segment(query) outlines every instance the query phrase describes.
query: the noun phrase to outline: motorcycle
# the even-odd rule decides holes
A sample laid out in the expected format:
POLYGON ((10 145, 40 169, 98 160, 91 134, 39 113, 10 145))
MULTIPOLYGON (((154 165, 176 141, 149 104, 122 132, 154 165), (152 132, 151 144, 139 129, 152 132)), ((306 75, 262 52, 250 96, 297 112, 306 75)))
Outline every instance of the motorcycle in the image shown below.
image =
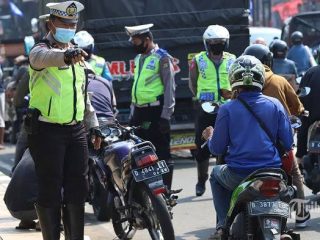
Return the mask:
POLYGON ((308 154, 303 157, 303 170, 305 181, 305 185, 310 189, 311 189, 313 194, 317 194, 320 190, 320 183, 319 185, 320 179, 320 125, 320 121, 316 121, 309 127, 308 136, 308 154))
MULTIPOLYGON (((226 236, 225 239, 232 240, 242 240, 246 239, 253 240, 269 240, 273 239, 290 240, 299 240, 301 235, 286 230, 287 219, 290 215, 290 201, 295 197, 295 190, 291 185, 291 181, 288 182, 288 176, 281 168, 264 168, 254 172, 244 179, 233 192, 226 220, 225 229, 226 236)), ((218 105, 212 102, 206 102, 201 105, 205 112, 212 113, 217 112, 218 105)), ((301 122, 299 118, 291 115, 290 120, 292 128, 297 128, 301 126, 301 122)), ((220 160, 218 162, 224 162, 220 160)))
POLYGON ((136 136, 133 132, 138 128, 132 127, 124 127, 117 123, 100 125, 100 127, 104 140, 102 148, 92 156, 89 176, 91 176, 92 191, 91 200, 96 216, 100 214, 105 217, 110 217, 115 233, 119 239, 127 240, 133 238, 137 230, 148 229, 151 239, 158 240, 163 239, 168 240, 175 239, 174 229, 172 223, 172 209, 176 204, 177 196, 175 195, 176 191, 168 190, 163 182, 162 175, 169 172, 169 168, 164 160, 159 160, 155 152, 155 148, 151 142, 145 141, 136 136))

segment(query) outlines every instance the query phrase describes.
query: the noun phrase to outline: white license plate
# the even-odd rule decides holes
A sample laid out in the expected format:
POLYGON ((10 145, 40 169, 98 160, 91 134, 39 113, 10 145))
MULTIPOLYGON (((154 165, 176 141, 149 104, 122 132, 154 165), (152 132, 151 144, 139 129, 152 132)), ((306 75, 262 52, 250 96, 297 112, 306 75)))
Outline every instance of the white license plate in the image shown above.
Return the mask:
POLYGON ((264 215, 276 215, 285 217, 289 218, 290 211, 289 204, 281 201, 254 201, 248 203, 248 207, 249 215, 253 216, 264 215))
POLYGON ((166 160, 162 160, 153 165, 148 166, 143 168, 137 169, 133 169, 132 172, 136 182, 138 182, 155 177, 169 172, 169 169, 165 161, 166 160))

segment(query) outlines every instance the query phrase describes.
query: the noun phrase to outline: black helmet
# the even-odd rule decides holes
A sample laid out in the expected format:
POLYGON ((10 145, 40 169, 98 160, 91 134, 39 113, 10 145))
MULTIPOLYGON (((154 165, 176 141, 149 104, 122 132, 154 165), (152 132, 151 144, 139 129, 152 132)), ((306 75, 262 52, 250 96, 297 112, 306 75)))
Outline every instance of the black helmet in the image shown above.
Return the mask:
POLYGON ((261 61, 262 63, 262 64, 272 67, 273 57, 268 47, 261 44, 253 44, 249 46, 244 50, 243 55, 250 55, 255 57, 261 61))
POLYGON ((277 39, 270 44, 270 50, 273 54, 273 57, 276 58, 285 58, 288 48, 287 43, 284 41, 277 39))
POLYGON ((292 44, 297 45, 297 44, 301 44, 303 40, 303 36, 302 32, 298 31, 296 31, 292 33, 291 36, 291 40, 292 44))

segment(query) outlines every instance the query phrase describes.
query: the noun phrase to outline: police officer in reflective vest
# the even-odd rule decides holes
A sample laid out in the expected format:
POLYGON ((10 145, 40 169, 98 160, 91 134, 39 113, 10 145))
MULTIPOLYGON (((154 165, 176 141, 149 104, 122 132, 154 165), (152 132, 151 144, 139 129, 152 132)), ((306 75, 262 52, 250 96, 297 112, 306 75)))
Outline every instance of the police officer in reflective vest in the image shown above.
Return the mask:
POLYGON ((204 129, 209 126, 214 126, 216 115, 209 114, 203 111, 200 104, 205 101, 214 101, 220 103, 224 103, 226 99, 231 97, 231 89, 228 77, 228 70, 230 66, 236 58, 234 55, 224 51, 228 46, 229 42, 229 32, 225 27, 217 25, 209 25, 203 35, 203 40, 206 51, 203 51, 196 55, 190 64, 189 75, 190 73, 189 88, 197 100, 196 106, 197 110, 197 114, 195 126, 196 136, 195 142, 197 147, 196 156, 198 177, 198 181, 196 185, 196 195, 201 196, 205 191, 205 184, 208 177, 208 172, 210 152, 207 147, 201 148, 204 141, 201 137, 204 129))
POLYGON ((91 34, 90 34, 86 31, 80 31, 75 34, 74 40, 73 38, 74 43, 78 45, 81 48, 89 55, 84 59, 89 62, 93 69, 96 75, 102 76, 104 78, 110 81, 114 80, 113 79, 108 67, 104 58, 93 54, 94 50, 94 39, 91 34))
MULTIPOLYGON (((85 101, 89 100, 86 96, 86 76, 83 61, 86 54, 83 50, 73 47, 69 42, 74 37, 79 13, 84 7, 81 3, 74 1, 68 1, 59 3, 50 3, 46 5, 50 10, 48 26, 50 30, 46 37, 30 51, 30 79, 29 83, 30 93, 30 100, 25 123, 31 154, 34 160, 39 186, 38 197, 35 206, 39 219, 44 240, 60 240, 61 206, 62 208, 65 237, 71 240, 82 240, 84 229, 84 203, 86 199, 88 190, 87 176, 88 166, 88 154, 86 129, 95 129, 98 125, 97 119, 91 105, 85 101), (84 119, 86 123, 85 129, 84 119)), ((95 136, 95 149, 100 147, 101 139, 95 136)))
POLYGON ((172 58, 165 50, 160 48, 153 41, 153 36, 150 29, 154 24, 147 24, 136 26, 127 26, 125 29, 135 50, 138 54, 135 59, 134 80, 132 90, 132 111, 131 124, 135 126, 143 126, 138 135, 144 139, 150 141, 155 145, 157 154, 160 160, 166 160, 170 170, 169 174, 164 175, 164 183, 170 190, 171 188, 173 169, 173 163, 170 159, 170 118, 174 111, 175 101, 175 90, 174 71, 172 62, 172 58))

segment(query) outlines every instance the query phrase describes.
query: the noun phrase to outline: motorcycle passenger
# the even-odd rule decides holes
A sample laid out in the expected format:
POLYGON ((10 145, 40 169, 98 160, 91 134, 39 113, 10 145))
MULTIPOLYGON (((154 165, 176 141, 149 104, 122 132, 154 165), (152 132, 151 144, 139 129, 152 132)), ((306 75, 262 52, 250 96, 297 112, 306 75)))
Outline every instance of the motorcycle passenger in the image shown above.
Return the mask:
POLYGON ((104 58, 93 54, 94 50, 94 39, 91 34, 90 34, 86 31, 80 31, 75 34, 75 36, 73 40, 76 45, 83 50, 89 55, 85 57, 85 60, 89 62, 93 69, 95 73, 110 81, 114 80, 113 79, 109 69, 104 58))
MULTIPOLYGON (((265 83, 262 92, 264 94, 267 96, 273 97, 279 100, 289 115, 293 115, 298 116, 304 112, 304 107, 301 102, 294 90, 285 78, 273 73, 271 70, 273 60, 272 58, 272 54, 268 48, 259 44, 255 44, 257 45, 252 45, 246 48, 243 54, 248 55, 254 56, 260 60, 264 64, 265 72, 265 83)), ((299 168, 299 163, 296 158, 293 158, 292 168, 291 172, 293 183, 297 188, 297 198, 301 199, 305 199, 303 184, 303 177, 299 168)), ((310 217, 310 213, 305 210, 304 204, 302 207, 303 211, 297 212, 296 223, 296 227, 302 228, 307 226, 307 221, 310 217)))
POLYGON ((210 126, 203 131, 203 136, 205 140, 209 139, 208 147, 211 153, 218 155, 225 155, 226 164, 214 166, 210 178, 212 192, 214 205, 217 215, 216 232, 208 239, 221 239, 224 234, 223 228, 230 203, 232 192, 243 179, 251 173, 258 169, 271 167, 280 168, 281 164, 281 160, 274 143, 278 137, 283 144, 286 150, 290 150, 293 143, 293 138, 289 119, 287 114, 282 105, 277 99, 263 95, 262 90, 265 80, 264 67, 260 61, 253 56, 243 55, 236 60, 230 68, 229 74, 232 90, 236 91, 237 97, 247 102, 254 112, 262 119, 274 138, 272 141, 261 127, 257 120, 244 106, 239 99, 235 99, 226 103, 220 107, 214 129, 210 126))
POLYGON ((228 47, 229 43, 229 32, 225 27, 217 25, 210 25, 203 34, 203 40, 206 51, 201 52, 195 56, 190 65, 189 72, 190 77, 189 84, 189 88, 197 100, 196 105, 196 112, 195 132, 196 136, 195 141, 197 148, 196 155, 198 179, 196 186, 196 196, 202 196, 205 191, 205 184, 208 178, 208 172, 210 152, 207 146, 200 148, 204 141, 201 136, 204 129, 209 125, 214 126, 216 115, 209 114, 203 111, 200 104, 204 101, 213 101, 223 103, 231 96, 229 94, 231 89, 228 77, 228 71, 230 66, 235 60, 235 55, 225 51, 228 47))
POLYGON ((289 50, 288 53, 287 58, 295 62, 297 69, 298 75, 300 76, 304 74, 309 68, 317 65, 315 60, 308 46, 303 45, 303 36, 302 32, 298 31, 296 31, 291 34, 290 40, 291 39, 292 46, 289 50))
POLYGON ((273 60, 272 71, 276 74, 280 75, 286 78, 294 89, 295 91, 299 88, 298 87, 296 83, 296 77, 298 76, 297 71, 295 64, 292 60, 287 59, 286 56, 288 49, 287 43, 284 41, 277 39, 271 43, 270 50, 273 54, 273 60))
POLYGON ((130 124, 134 126, 142 126, 141 130, 137 131, 137 135, 143 139, 151 141, 155 145, 157 154, 160 160, 165 160, 170 170, 168 174, 163 175, 165 185, 171 190, 174 163, 171 159, 170 152, 170 120, 174 111, 175 101, 175 88, 174 71, 172 58, 167 51, 159 47, 153 40, 153 36, 150 29, 154 24, 147 24, 135 26, 125 26, 126 33, 130 36, 129 40, 132 44, 136 53, 138 54, 135 58, 134 80, 132 90, 132 108, 130 124))
POLYGON ((95 113, 86 96, 85 88, 86 80, 84 65, 84 58, 87 54, 81 49, 73 47, 70 42, 74 36, 77 25, 79 12, 84 9, 83 5, 76 1, 57 2, 45 5, 51 10, 48 25, 50 31, 43 40, 34 46, 29 55, 30 63, 29 73, 30 77, 30 100, 25 121, 25 126, 28 133, 28 141, 31 155, 34 160, 39 188, 38 195, 35 206, 40 223, 44 240, 60 240, 60 232, 61 212, 63 212, 63 222, 66 239, 76 239, 83 240, 84 226, 84 205, 88 190, 87 174, 88 168, 88 151, 86 131, 89 130, 95 133, 94 143, 96 148, 100 147, 101 140, 98 136, 97 130, 98 123, 95 113))

